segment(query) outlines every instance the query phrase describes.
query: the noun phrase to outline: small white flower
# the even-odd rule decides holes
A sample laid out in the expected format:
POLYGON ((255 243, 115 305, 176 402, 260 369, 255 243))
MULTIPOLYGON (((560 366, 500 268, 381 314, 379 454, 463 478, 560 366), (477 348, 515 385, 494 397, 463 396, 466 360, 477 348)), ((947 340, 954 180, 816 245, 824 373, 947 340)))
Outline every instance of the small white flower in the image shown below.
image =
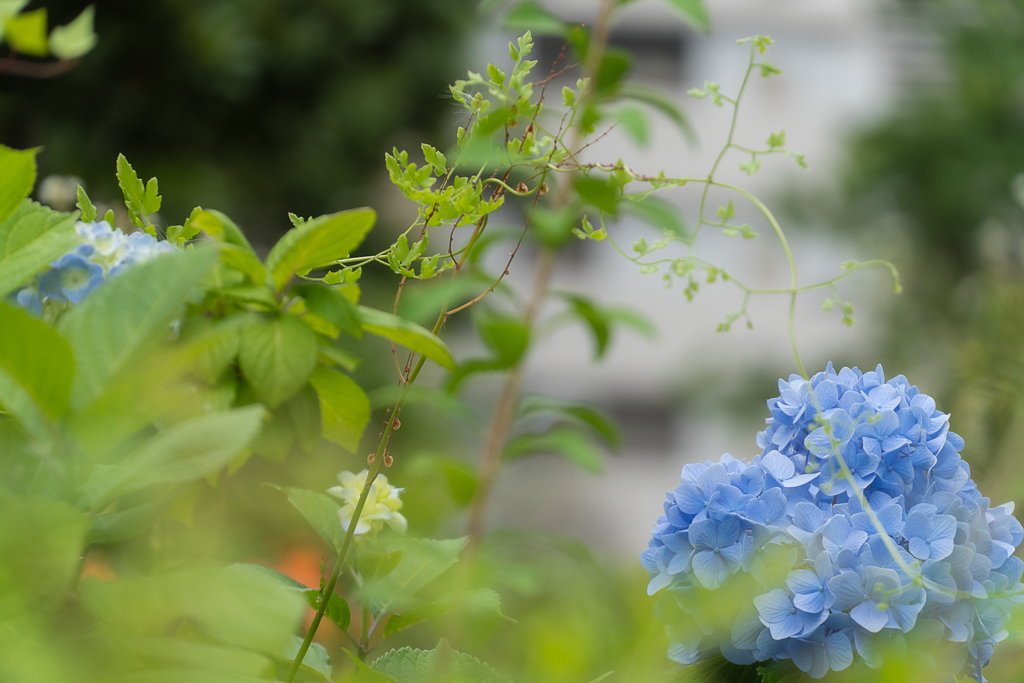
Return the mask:
MULTIPOLYGON (((398 495, 405 489, 395 487, 389 484, 385 475, 378 475, 371 486, 355 529, 356 535, 379 531, 385 523, 393 530, 403 534, 407 528, 407 520, 399 511, 404 506, 398 495)), ((342 525, 347 531, 369 472, 365 469, 357 474, 347 471, 339 472, 338 479, 341 485, 328 489, 328 493, 344 501, 338 513, 342 525)))

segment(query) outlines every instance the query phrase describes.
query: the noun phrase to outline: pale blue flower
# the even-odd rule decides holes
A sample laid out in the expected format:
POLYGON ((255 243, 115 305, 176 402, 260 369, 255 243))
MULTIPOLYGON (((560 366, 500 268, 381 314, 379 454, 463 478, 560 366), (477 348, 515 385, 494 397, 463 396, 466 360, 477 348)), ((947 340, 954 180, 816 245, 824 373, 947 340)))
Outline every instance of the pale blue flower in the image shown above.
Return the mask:
POLYGON ((723 583, 740 568, 743 558, 743 545, 741 541, 741 528, 739 520, 734 517, 721 522, 709 519, 693 523, 689 530, 689 540, 694 549, 691 561, 694 576, 705 589, 713 590, 723 583))
POLYGON ((84 296, 101 284, 103 280, 103 267, 88 260, 93 250, 90 245, 80 245, 73 250, 62 256, 50 264, 50 269, 39 277, 39 291, 42 295, 55 301, 80 302, 84 296))

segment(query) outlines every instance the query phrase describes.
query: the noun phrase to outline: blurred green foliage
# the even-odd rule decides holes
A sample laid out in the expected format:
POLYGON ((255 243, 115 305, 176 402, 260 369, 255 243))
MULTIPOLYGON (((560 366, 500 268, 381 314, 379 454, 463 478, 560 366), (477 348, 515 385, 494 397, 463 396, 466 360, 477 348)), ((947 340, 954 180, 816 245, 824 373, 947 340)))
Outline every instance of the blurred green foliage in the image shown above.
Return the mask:
MULTIPOLYGON (((159 0, 149 2, 110 0, 97 4, 96 20, 99 45, 80 65, 53 80, 0 76, 0 141, 18 149, 46 145, 47 152, 41 159, 41 177, 54 173, 81 177, 94 198, 110 202, 120 194, 110 179, 110 162, 120 151, 158 176, 169 191, 165 211, 176 220, 193 208, 175 198, 223 209, 238 220, 258 242, 270 242, 290 226, 274 219, 293 211, 305 217, 367 202, 367 190, 381 173, 380 160, 395 136, 413 128, 429 138, 451 105, 444 95, 462 60, 462 38, 474 18, 472 0, 159 0)), ((53 25, 69 23, 88 4, 82 0, 33 1, 27 9, 45 5, 53 25)))
POLYGON ((967 443, 965 454, 994 497, 1021 498, 1024 480, 1018 477, 985 477, 986 472, 1002 471, 1020 456, 1020 436, 1024 434, 1024 305, 1024 208, 1021 181, 1024 163, 1024 3, 1019 0, 971 0, 967 2, 905 2, 892 9, 937 36, 936 69, 900 99, 885 119, 853 138, 840 213, 832 219, 843 226, 874 225, 871 240, 887 242, 908 284, 905 296, 894 303, 886 336, 888 362, 927 373, 967 443))

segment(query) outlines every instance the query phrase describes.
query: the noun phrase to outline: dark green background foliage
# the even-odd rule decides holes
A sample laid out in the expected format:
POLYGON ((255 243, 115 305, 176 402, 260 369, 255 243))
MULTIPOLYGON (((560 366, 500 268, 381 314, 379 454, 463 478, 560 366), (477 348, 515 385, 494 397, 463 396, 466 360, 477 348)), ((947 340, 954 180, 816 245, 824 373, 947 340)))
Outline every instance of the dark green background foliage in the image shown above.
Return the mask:
POLYGON ((941 85, 929 84, 900 104, 896 114, 855 141, 848 185, 854 201, 891 199, 907 222, 916 245, 925 249, 959 274, 977 267, 973 243, 979 226, 986 218, 1008 216, 1020 223, 1020 208, 1013 203, 1009 191, 1011 179, 1024 169, 1024 101, 1021 88, 1024 83, 1024 3, 1019 0, 978 0, 968 3, 907 3, 905 9, 936 29, 941 43, 940 66, 949 72, 939 78, 941 85))
MULTIPOLYGON (((268 242, 288 228, 286 211, 306 216, 368 203, 367 188, 382 171, 383 154, 399 130, 417 129, 428 137, 440 128, 450 105, 446 86, 462 69, 461 39, 474 18, 473 0, 98 0, 96 18, 99 45, 80 65, 56 79, 37 80, 0 76, 0 141, 16 148, 47 146, 40 158, 40 177, 54 173, 83 177, 93 198, 111 200, 120 195, 112 181, 113 160, 121 151, 148 174, 158 176, 168 198, 162 210, 170 223, 179 222, 196 203, 227 211, 259 241, 268 242)), ((52 26, 70 20, 87 4, 84 0, 45 1, 52 26)))
POLYGON ((861 232, 873 222, 882 229, 868 232, 872 241, 888 241, 907 284, 905 295, 895 302, 886 334, 887 367, 922 368, 913 375, 932 385, 944 409, 954 415, 953 427, 967 439, 964 455, 993 498, 1013 498, 1021 483, 1019 478, 985 474, 1005 471, 1019 455, 1020 435, 1024 429, 1024 399, 1019 378, 1024 376, 1024 213, 1017 178, 1024 170, 1024 5, 1020 0, 973 0, 969 2, 903 2, 898 10, 936 33, 940 71, 906 95, 881 122, 852 138, 845 182, 846 197, 834 222, 861 232))

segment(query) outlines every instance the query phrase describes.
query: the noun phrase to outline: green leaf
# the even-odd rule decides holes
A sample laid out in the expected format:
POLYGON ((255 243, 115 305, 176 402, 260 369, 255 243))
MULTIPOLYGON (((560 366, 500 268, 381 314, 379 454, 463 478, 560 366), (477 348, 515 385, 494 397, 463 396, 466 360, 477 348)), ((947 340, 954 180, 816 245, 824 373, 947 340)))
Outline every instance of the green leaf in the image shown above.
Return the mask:
POLYGON ((735 216, 735 209, 733 201, 731 199, 727 205, 718 208, 716 211, 717 216, 724 222, 735 216))
POLYGON ((454 564, 466 542, 466 538, 439 540, 396 537, 387 545, 388 552, 401 551, 402 555, 400 561, 393 571, 381 580, 366 588, 365 592, 375 614, 396 609, 412 600, 417 593, 454 564))
POLYGON ((391 616, 385 626, 384 636, 388 637, 400 631, 429 619, 438 618, 459 609, 488 612, 502 616, 500 596, 494 590, 487 588, 479 588, 452 595, 447 596, 437 601, 417 606, 402 613, 391 616))
POLYGON ((271 316, 257 316, 241 330, 238 358, 242 372, 253 388, 258 398, 272 408, 277 407, 297 392, 308 380, 316 365, 318 345, 314 333, 293 316, 286 314, 271 316))
POLYGON ((618 448, 622 446, 622 438, 614 419, 594 406, 588 404, 565 401, 539 394, 529 394, 521 400, 519 408, 519 415, 523 417, 540 414, 553 414, 590 427, 611 447, 618 448))
POLYGON ((0 595, 5 605, 5 624, 19 623, 6 620, 12 608, 15 614, 19 611, 19 603, 31 605, 45 615, 60 608, 68 596, 82 555, 89 520, 87 515, 53 496, 33 497, 11 494, 5 486, 0 496, 0 561, 0 569, 5 579, 0 585, 0 595))
POLYGON ((387 338, 417 353, 421 353, 448 370, 455 370, 456 365, 446 344, 434 334, 417 324, 380 310, 360 305, 358 309, 362 322, 362 329, 367 332, 387 338))
MULTIPOLYGON (((409 465, 409 472, 413 474, 436 474, 443 478, 449 495, 456 504, 462 507, 467 506, 473 499, 477 489, 477 477, 473 468, 460 460, 450 457, 427 455, 418 455, 409 465)), ((451 397, 439 391, 442 396, 451 397)), ((408 399, 406 405, 410 405, 408 399)), ((431 401, 436 406, 436 402, 431 401)))
POLYGON ((620 109, 614 114, 614 118, 617 118, 619 123, 638 146, 645 147, 650 143, 650 125, 642 111, 635 107, 625 107, 620 109))
MULTIPOLYGON (((311 588, 292 578, 271 568, 253 564, 234 564, 232 568, 247 572, 252 572, 267 577, 286 590, 302 594, 310 608, 319 610, 320 604, 321 589, 311 588)), ((351 618, 350 608, 346 600, 334 592, 330 597, 324 615, 342 629, 347 630, 350 624, 351 618)), ((291 656, 293 660, 297 651, 291 656)))
POLYGON ((7 20, 5 28, 5 39, 14 51, 27 55, 38 57, 44 57, 48 55, 47 28, 47 12, 44 7, 37 10, 22 13, 7 20))
POLYGON ((326 366, 338 366, 349 372, 355 371, 361 363, 361 359, 350 353, 329 343, 323 343, 318 348, 319 355, 317 361, 326 366))
POLYGON ((401 561, 402 553, 399 549, 394 551, 381 553, 366 551, 360 552, 357 565, 359 573, 365 581, 376 581, 382 579, 391 573, 401 561))
POLYGON ((688 240, 688 233, 680 211, 674 204, 662 198, 653 196, 649 196, 636 201, 622 202, 620 206, 624 212, 632 214, 651 225, 668 232, 683 240, 688 240))
POLYGON ((95 7, 91 5, 80 13, 78 17, 66 25, 56 27, 51 31, 49 39, 49 48, 53 55, 60 59, 73 59, 83 56, 94 48, 97 42, 97 37, 94 31, 94 19, 95 7))
POLYGON ((673 9, 689 24, 702 33, 710 33, 710 22, 708 13, 703 0, 665 0, 668 5, 673 9))
POLYGON ((370 404, 365 392, 350 378, 340 373, 323 368, 316 368, 309 380, 319 398, 323 437, 355 453, 370 416, 370 404))
MULTIPOLYGON (((201 210, 190 215, 189 223, 191 227, 205 232, 219 241, 237 246, 255 256, 254 250, 242 231, 228 216, 217 210, 201 210)), ((265 278, 260 280, 258 284, 263 284, 265 278)))
POLYGON ((251 249, 227 242, 219 244, 221 260, 225 266, 236 270, 247 276, 255 285, 262 286, 267 285, 267 273, 263 265, 256 257, 251 249))
MULTIPOLYGON (((318 643, 312 642, 303 657, 302 666, 325 677, 326 679, 331 680, 331 664, 329 655, 324 647, 318 643)), ((293 636, 292 640, 283 653, 284 659, 292 661, 297 656, 303 642, 303 638, 299 636, 293 636)))
POLYGON ((166 511, 170 507, 179 491, 148 499, 139 505, 93 516, 87 540, 90 545, 117 544, 137 537, 150 530, 152 526, 166 511))
POLYGON ((116 164, 116 176, 123 193, 127 209, 133 225, 144 229, 151 234, 155 233, 148 216, 158 211, 161 205, 161 199, 157 192, 157 186, 156 179, 151 179, 145 187, 134 169, 123 154, 119 154, 116 164))
POLYGON ((769 148, 782 147, 785 145, 786 138, 784 129, 776 133, 771 133, 766 141, 769 148))
POLYGON ((610 329, 607 318, 601 310, 589 301, 581 297, 568 297, 574 312, 589 328, 593 335, 595 343, 595 359, 601 358, 607 349, 610 338, 610 329))
POLYGON ((362 338, 362 327, 358 311, 349 299, 336 289, 326 286, 315 284, 304 284, 293 287, 293 291, 304 299, 308 310, 344 331, 358 338, 362 338))
POLYGON ((506 460, 513 460, 531 455, 543 453, 561 456, 584 471, 597 474, 603 470, 603 458, 601 453, 588 438, 575 429, 563 427, 541 434, 522 434, 511 439, 506 445, 502 457, 506 460))
POLYGON ((96 220, 98 216, 96 207, 92 203, 85 190, 81 185, 78 185, 76 193, 77 197, 77 201, 76 205, 79 209, 81 213, 81 220, 87 222, 92 222, 96 220))
POLYGON ((344 652, 350 659, 355 667, 355 676, 352 683, 402 683, 382 673, 375 671, 350 651, 345 648, 344 652))
MULTIPOLYGON (((279 658, 296 631, 307 608, 301 595, 285 589, 271 578, 236 566, 220 569, 191 563, 187 568, 146 576, 125 576, 113 581, 102 581, 92 578, 84 580, 80 587, 81 602, 87 612, 102 623, 106 632, 128 639, 163 635, 173 623, 173 633, 184 620, 192 623, 213 640, 233 644, 279 658)), ((196 680, 187 676, 171 680, 196 680)))
POLYGON ((285 489, 288 501, 297 509, 311 526, 336 552, 340 549, 346 530, 342 527, 338 514, 340 507, 336 500, 328 495, 304 489, 290 487, 285 489))
POLYGON ((687 140, 693 142, 696 138, 695 134, 686 117, 675 101, 656 88, 632 81, 627 81, 619 86, 615 94, 621 98, 631 99, 648 105, 661 113, 672 121, 687 140))
POLYGON ((533 34, 538 35, 565 36, 568 32, 566 24, 560 17, 547 10, 534 0, 527 0, 512 7, 505 15, 503 22, 503 28, 512 31, 529 31, 533 34))
POLYGON ((256 405, 203 415, 180 422, 158 433, 144 442, 135 450, 113 465, 95 465, 82 488, 84 502, 92 507, 129 492, 160 483, 182 483, 199 479, 225 466, 246 447, 259 430, 263 415, 263 407, 256 405))
POLYGON ((434 650, 426 651, 406 647, 386 653, 371 664, 372 669, 403 683, 511 683, 511 681, 474 657, 453 650, 443 638, 434 650))
POLYGON ((216 254, 214 250, 196 248, 163 255, 135 266, 109 281, 61 317, 58 323, 58 331, 71 343, 78 368, 72 385, 71 402, 73 407, 80 408, 100 394, 110 379, 125 371, 156 342, 168 334, 170 325, 197 284, 214 265, 216 254))
POLYGON ((4 221, 22 204, 22 200, 29 195, 34 185, 36 177, 36 166, 35 159, 38 149, 22 150, 15 150, 0 144, 0 222, 4 221))
POLYGON ((314 267, 324 266, 346 257, 361 243, 376 220, 376 212, 366 207, 318 217, 288 231, 271 250, 265 262, 276 289, 282 290, 296 273, 304 274, 314 267))
MULTIPOLYGON (((0 368, 4 371, 27 392, 37 406, 53 419, 58 418, 67 410, 75 364, 70 344, 48 325, 32 317, 25 312, 0 303, 0 368)), ((0 393, 0 404, 10 407, 9 398, 0 393)))
POLYGON ((7 295, 30 279, 54 260, 78 244, 80 240, 74 230, 76 215, 56 212, 27 199, 0 224, 0 297, 7 295))
POLYGON ((574 189, 584 201, 605 212, 613 214, 617 213, 617 203, 618 191, 616 187, 610 183, 600 179, 581 177, 574 182, 574 189))

